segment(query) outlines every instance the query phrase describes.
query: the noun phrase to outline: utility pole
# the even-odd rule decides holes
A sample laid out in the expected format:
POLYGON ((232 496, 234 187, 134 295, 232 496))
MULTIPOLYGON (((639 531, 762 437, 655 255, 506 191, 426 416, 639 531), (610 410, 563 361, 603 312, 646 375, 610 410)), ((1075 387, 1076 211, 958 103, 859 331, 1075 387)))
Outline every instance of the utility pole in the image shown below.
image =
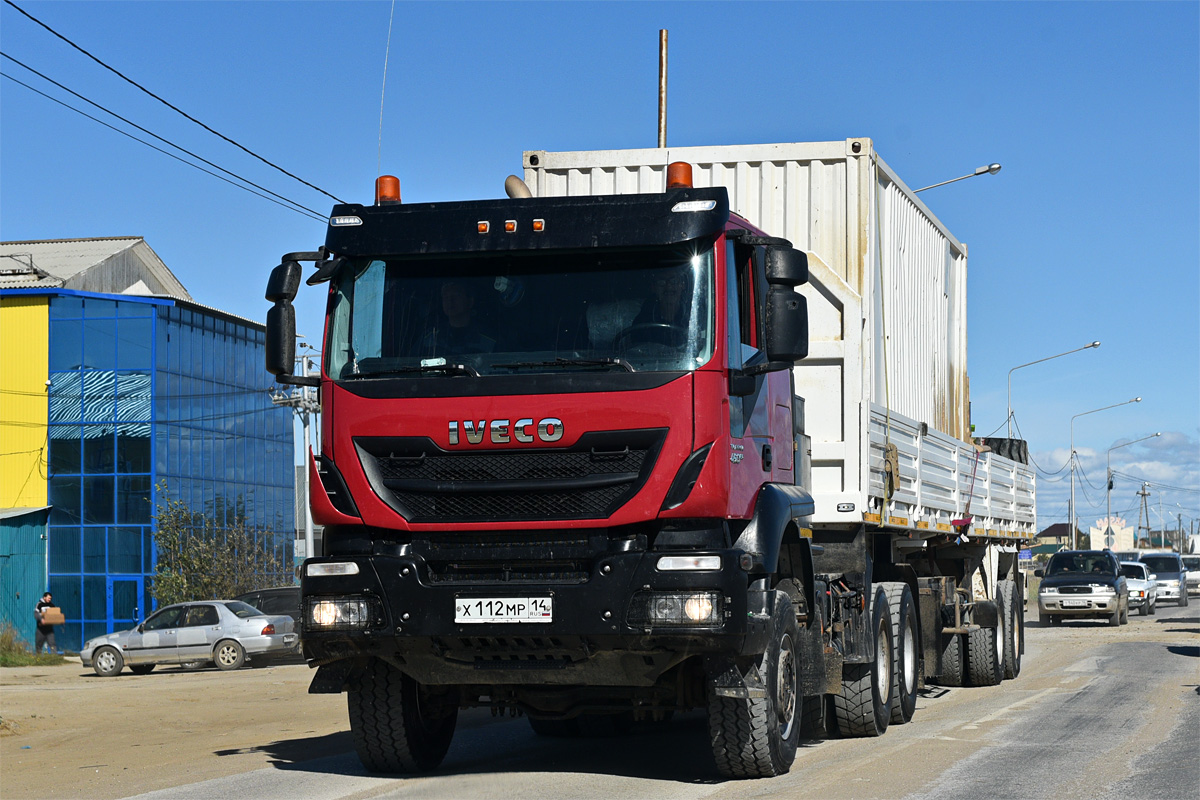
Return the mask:
POLYGON ((1150 534, 1149 521, 1149 515, 1147 501, 1149 495, 1148 488, 1148 484, 1143 483, 1142 489, 1136 494, 1142 498, 1139 510, 1139 521, 1136 540, 1140 541, 1142 528, 1145 527, 1147 541, 1149 541, 1150 534), (1143 516, 1145 519, 1145 525, 1142 524, 1143 516))
MULTIPOLYGON (((312 415, 319 412, 320 406, 316 387, 306 386, 293 386, 289 394, 279 389, 272 397, 272 402, 277 405, 291 407, 301 422, 303 430, 305 461, 302 471, 303 479, 304 533, 304 558, 314 557, 314 544, 313 525, 309 500, 309 474, 307 462, 307 452, 312 443, 310 435, 310 424, 312 415)), ((302 353, 295 356, 300 375, 308 377, 313 366, 313 353, 302 353)), ((302 342, 301 347, 311 347, 302 342)))

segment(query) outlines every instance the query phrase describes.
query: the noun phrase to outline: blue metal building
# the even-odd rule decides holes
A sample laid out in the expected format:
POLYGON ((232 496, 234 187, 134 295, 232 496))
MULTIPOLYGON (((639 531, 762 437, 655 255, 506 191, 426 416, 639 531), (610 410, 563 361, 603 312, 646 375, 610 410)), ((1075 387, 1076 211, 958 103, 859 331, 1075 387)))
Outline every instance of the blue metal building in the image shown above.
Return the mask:
MULTIPOLYGON (((43 370, 23 373, 45 377, 45 387, 0 385, 6 394, 28 398, 39 388, 46 397, 33 406, 46 409, 40 420, 23 420, 23 432, 44 424, 41 452, 19 452, 6 462, 5 474, 44 485, 48 513, 42 512, 45 548, 36 569, 68 620, 57 632, 59 648, 76 650, 91 636, 133 625, 151 610, 151 587, 155 563, 155 514, 165 499, 177 500, 221 525, 242 523, 285 564, 291 565, 295 523, 292 412, 273 404, 267 391, 273 382, 264 370, 264 326, 176 297, 104 293, 40 286, 0 288, 0 311, 8 314, 16 302, 44 302, 46 344, 31 351, 47 353, 43 370)), ((6 600, 0 615, 19 627, 33 607, 23 598, 12 617, 6 600)), ((263 577, 264 585, 292 582, 291 572, 263 577)), ((32 556, 21 556, 22 574, 32 571, 32 556)), ((38 533, 28 530, 8 538, 22 541, 38 533)))

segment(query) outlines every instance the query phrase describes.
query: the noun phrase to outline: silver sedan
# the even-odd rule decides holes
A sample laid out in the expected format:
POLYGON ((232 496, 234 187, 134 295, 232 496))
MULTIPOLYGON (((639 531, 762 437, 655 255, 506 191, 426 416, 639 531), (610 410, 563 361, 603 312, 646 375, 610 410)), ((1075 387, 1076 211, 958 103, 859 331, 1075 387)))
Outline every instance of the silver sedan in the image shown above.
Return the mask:
POLYGON ((83 666, 91 666, 102 678, 118 675, 126 664, 134 674, 147 674, 160 664, 190 664, 212 662, 221 670, 238 669, 252 656, 282 655, 292 650, 298 639, 291 617, 284 615, 266 615, 244 602, 216 600, 178 604, 164 607, 133 629, 112 633, 89 640, 80 651, 83 666))

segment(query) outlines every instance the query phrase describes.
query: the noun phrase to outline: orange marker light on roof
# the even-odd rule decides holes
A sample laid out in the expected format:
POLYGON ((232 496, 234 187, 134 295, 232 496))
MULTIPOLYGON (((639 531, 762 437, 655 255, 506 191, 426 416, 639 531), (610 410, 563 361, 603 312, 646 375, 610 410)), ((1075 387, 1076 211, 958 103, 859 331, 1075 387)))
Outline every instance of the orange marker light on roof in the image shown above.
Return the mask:
POLYGON ((532 223, 532 228, 534 232, 543 232, 545 228, 545 223, 544 219, 534 219, 532 223))
POLYGON ((667 169, 667 189, 684 188, 693 188, 692 165, 686 162, 672 162, 667 169))
POLYGON ((516 220, 505 220, 505 231, 508 233, 515 233, 517 226, 516 220))
POLYGON ((375 205, 392 204, 397 204, 401 202, 400 187, 400 181, 396 176, 385 175, 377 178, 375 189, 375 205))
POLYGON ((477 221, 477 232, 481 234, 485 234, 489 232, 490 228, 490 223, 487 221, 477 221))

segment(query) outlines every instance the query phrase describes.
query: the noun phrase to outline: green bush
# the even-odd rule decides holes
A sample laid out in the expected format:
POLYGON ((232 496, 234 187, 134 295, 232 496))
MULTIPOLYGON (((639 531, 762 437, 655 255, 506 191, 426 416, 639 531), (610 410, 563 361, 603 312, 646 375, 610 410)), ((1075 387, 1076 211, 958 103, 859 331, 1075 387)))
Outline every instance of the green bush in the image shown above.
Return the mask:
POLYGON ((6 622, 0 630, 0 667, 45 666, 53 666, 65 663, 65 658, 61 655, 46 653, 40 655, 35 654, 10 623, 6 622))
POLYGON ((291 578, 291 566, 284 561, 284 554, 264 547, 263 542, 269 533, 248 525, 242 508, 235 506, 226 507, 219 499, 209 513, 194 512, 181 501, 169 498, 164 486, 159 485, 162 500, 156 516, 157 529, 155 535, 158 554, 151 592, 158 606, 196 600, 226 599, 291 578))

